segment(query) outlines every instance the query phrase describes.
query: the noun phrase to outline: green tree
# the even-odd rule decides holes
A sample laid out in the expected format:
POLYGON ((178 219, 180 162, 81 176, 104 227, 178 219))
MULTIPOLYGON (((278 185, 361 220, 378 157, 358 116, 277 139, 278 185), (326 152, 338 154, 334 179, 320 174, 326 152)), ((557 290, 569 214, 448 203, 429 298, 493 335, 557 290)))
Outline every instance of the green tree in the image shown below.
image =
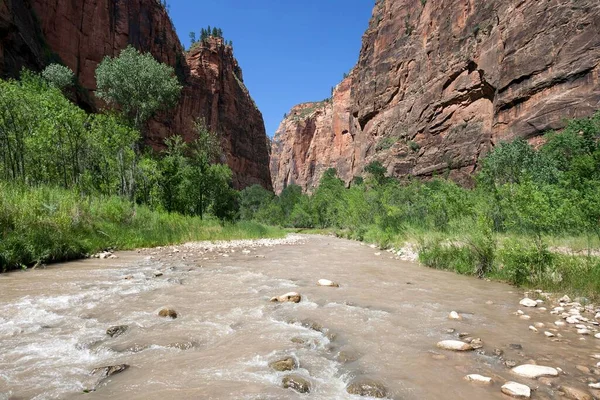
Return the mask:
POLYGON ((74 74, 72 70, 65 66, 58 64, 51 64, 45 68, 42 73, 42 76, 53 85, 62 90, 71 87, 74 83, 74 74))
POLYGON ((192 32, 189 33, 190 43, 191 41, 191 46, 192 46, 197 42, 196 37, 196 33, 192 31, 192 32))
POLYGON ((268 206, 275 196, 272 192, 265 189, 261 186, 256 184, 246 188, 240 192, 240 216, 242 220, 253 220, 258 212, 263 208, 268 206))
POLYGON ((159 63, 148 53, 142 54, 130 45, 114 58, 106 57, 97 68, 96 72, 97 90, 96 95, 110 106, 121 112, 130 122, 134 128, 141 130, 146 122, 155 112, 174 106, 178 99, 182 88, 176 77, 172 67, 159 63))

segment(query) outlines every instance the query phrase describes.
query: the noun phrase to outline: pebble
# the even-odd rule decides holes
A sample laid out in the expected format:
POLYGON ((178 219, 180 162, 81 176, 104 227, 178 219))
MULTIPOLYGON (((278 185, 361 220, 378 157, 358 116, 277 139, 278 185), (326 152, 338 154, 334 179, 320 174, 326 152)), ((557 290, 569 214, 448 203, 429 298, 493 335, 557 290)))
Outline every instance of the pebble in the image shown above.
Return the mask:
POLYGON ((600 333, 596 333, 594 336, 595 338, 600 339, 600 333))
POLYGON ((513 382, 508 382, 502 386, 501 391, 505 394, 516 398, 527 399, 531 398, 531 389, 527 386, 519 383, 513 382))
POLYGON ((516 367, 512 369, 512 372, 520 376, 533 379, 544 376, 553 377, 558 376, 558 370, 554 368, 550 367, 543 366, 531 364, 525 364, 516 367))
POLYGON ((562 297, 557 301, 565 303, 570 303, 571 301, 570 297, 566 295, 562 297))
POLYGON ((464 342, 455 340, 445 340, 437 343, 437 347, 442 349, 454 351, 467 351, 474 350, 472 346, 464 342))
POLYGON ((530 320, 531 318, 531 316, 527 315, 523 315, 519 316, 520 319, 525 320, 530 320))
POLYGON ((563 386, 558 389, 564 393, 565 397, 565 398, 573 400, 594 400, 594 398, 588 393, 582 390, 576 388, 564 386, 563 386))
POLYGON ((283 295, 271 298, 270 301, 273 302, 286 302, 299 303, 301 300, 301 296, 299 293, 295 292, 290 292, 283 295))
POLYGON ((527 307, 537 307, 538 303, 534 300, 529 298, 524 298, 518 303, 521 305, 527 307))
POLYGON ((310 392, 310 382, 302 377, 298 375, 292 374, 294 375, 289 375, 283 378, 282 383, 283 387, 287 389, 289 388, 294 390, 300 393, 306 393, 310 392))
POLYGON ((538 329, 531 325, 530 327, 529 325, 529 330, 530 330, 537 333, 538 331, 538 329))
POLYGON ((545 331, 544 334, 546 337, 554 337, 556 336, 552 333, 548 331, 545 331))
POLYGON ((585 335, 590 335, 591 333, 592 332, 588 329, 578 329, 577 332, 578 334, 585 335))
POLYGON ((330 280, 324 279, 319 279, 317 283, 318 286, 333 287, 339 287, 339 284, 336 283, 330 280))
POLYGON ((160 310, 158 314, 161 317, 168 317, 174 319, 178 318, 178 314, 175 310, 167 308, 164 308, 160 310))
POLYGON ((600 383, 590 383, 588 386, 591 388, 596 389, 600 389, 600 383))
POLYGON ((540 322, 538 322, 534 324, 535 327, 539 329, 544 328, 545 326, 545 324, 540 322))
POLYGON ((492 382, 492 378, 483 376, 478 374, 472 374, 465 376, 465 380, 472 382, 487 384, 491 384, 492 382))
POLYGON ((450 313, 448 318, 452 320, 462 320, 462 316, 455 311, 450 312, 450 313))
POLYGON ((567 324, 563 321, 559 320, 557 321, 556 321, 553 323, 557 326, 564 326, 567 324))

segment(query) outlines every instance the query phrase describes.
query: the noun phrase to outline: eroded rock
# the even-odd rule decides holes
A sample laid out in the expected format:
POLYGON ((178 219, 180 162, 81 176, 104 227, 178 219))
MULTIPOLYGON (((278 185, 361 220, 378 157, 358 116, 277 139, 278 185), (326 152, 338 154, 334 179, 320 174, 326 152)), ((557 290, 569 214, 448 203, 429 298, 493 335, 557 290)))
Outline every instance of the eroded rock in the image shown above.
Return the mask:
POLYGON ((558 376, 558 370, 554 368, 545 366, 530 364, 525 364, 516 367, 512 369, 512 372, 520 376, 534 379, 540 377, 554 377, 558 376))
POLYGON ((334 287, 336 288, 340 286, 339 284, 330 280, 324 279, 319 279, 317 283, 318 286, 330 287, 334 287))
POLYGON ((445 350, 458 351, 469 351, 474 349, 471 345, 461 341, 455 340, 445 340, 437 343, 437 347, 445 350))
POLYGON ((346 391, 350 394, 364 397, 383 398, 387 396, 387 390, 385 386, 381 383, 370 379, 358 379, 349 384, 346 391))
POLYGON ((275 302, 286 303, 284 302, 298 303, 300 302, 302 297, 299 293, 295 292, 290 292, 283 295, 271 298, 270 300, 271 302, 275 302))
POLYGON ((128 364, 118 364, 120 365, 108 366, 96 368, 92 371, 92 375, 96 375, 98 374, 105 378, 108 377, 118 374, 126 370, 130 367, 128 364))
POLYGON ((293 370, 297 368, 297 364, 295 359, 291 357, 286 357, 286 358, 279 360, 271 362, 269 365, 274 370, 282 372, 283 371, 289 371, 293 370))
POLYGON ((520 399, 529 399, 531 396, 531 390, 528 386, 515 382, 506 382, 501 388, 502 393, 506 394, 506 395, 520 399))
POLYGON ((161 317, 175 319, 178 317, 178 313, 173 309, 168 308, 164 308, 160 310, 158 314, 161 317))
POLYGON ((291 374, 293 375, 288 375, 283 378, 282 383, 283 387, 287 389, 292 389, 300 393, 306 393, 310 392, 311 386, 310 382, 306 379, 301 376, 296 374, 291 374))
POLYGON ((106 334, 112 337, 117 337, 123 334, 128 330, 128 326, 126 325, 121 325, 117 326, 114 326, 107 329, 106 334))

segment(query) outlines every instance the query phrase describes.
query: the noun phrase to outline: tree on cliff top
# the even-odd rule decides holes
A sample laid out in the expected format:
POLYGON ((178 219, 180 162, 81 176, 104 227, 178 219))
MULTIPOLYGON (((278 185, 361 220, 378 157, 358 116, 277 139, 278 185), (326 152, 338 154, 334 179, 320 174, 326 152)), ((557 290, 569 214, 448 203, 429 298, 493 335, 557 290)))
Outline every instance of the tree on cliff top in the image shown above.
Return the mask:
POLYGON ((96 95, 110 106, 118 109, 123 115, 135 128, 140 130, 148 119, 156 112, 162 109, 167 109, 174 106, 179 97, 182 87, 179 83, 172 67, 158 62, 148 53, 142 54, 130 45, 114 58, 106 57, 96 69, 97 90, 96 95))

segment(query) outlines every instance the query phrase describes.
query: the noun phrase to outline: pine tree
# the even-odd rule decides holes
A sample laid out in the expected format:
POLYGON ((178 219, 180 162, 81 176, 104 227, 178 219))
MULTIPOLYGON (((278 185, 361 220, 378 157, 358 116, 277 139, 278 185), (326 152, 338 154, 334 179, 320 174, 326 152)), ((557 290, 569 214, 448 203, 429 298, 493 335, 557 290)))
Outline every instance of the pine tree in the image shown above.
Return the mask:
POLYGON ((192 45, 196 43, 196 34, 195 32, 191 32, 190 31, 189 36, 191 42, 191 46, 192 45))

